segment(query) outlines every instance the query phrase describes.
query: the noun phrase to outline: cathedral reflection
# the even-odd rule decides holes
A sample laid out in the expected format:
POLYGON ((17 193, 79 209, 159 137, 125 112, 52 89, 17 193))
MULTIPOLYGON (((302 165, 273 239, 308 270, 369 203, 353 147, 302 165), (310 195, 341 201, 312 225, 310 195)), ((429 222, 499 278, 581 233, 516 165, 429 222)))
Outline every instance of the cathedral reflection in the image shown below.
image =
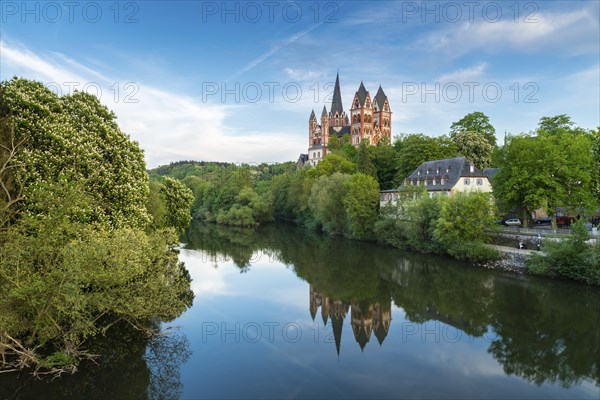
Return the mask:
POLYGON ((327 294, 316 289, 311 285, 309 285, 310 297, 310 303, 309 307, 311 316, 314 322, 319 306, 321 309, 321 316, 325 327, 330 319, 337 353, 340 354, 340 345, 344 321, 350 312, 350 321, 355 340, 363 351, 370 339, 373 334, 381 346, 387 336, 391 322, 391 300, 383 304, 379 302, 372 303, 368 301, 359 301, 353 300, 349 302, 339 300, 335 300, 327 296, 327 294))

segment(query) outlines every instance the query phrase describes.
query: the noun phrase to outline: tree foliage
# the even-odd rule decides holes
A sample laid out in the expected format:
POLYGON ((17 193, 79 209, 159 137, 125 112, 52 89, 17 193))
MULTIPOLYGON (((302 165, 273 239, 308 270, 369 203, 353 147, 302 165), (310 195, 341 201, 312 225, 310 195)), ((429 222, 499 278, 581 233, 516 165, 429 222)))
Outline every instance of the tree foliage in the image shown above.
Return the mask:
POLYGON ((357 173, 346 183, 347 193, 343 200, 348 222, 348 227, 352 237, 364 239, 372 237, 373 228, 378 215, 379 197, 379 186, 376 180, 372 177, 361 173, 357 173))
MULTIPOLYGON (((190 276, 172 249, 178 242, 175 230, 157 230, 150 226, 148 209, 154 201, 149 196, 148 178, 141 148, 119 129, 115 116, 93 96, 83 93, 59 97, 37 82, 15 78, 0 84, 2 147, 0 177, 4 194, 0 216, 4 229, 0 231, 0 368, 21 368, 48 369, 55 372, 74 371, 79 358, 87 354, 83 346, 88 338, 103 333, 119 321, 125 321, 136 328, 150 332, 159 320, 172 320, 191 304, 190 276)), ((177 201, 171 201, 162 217, 169 225, 169 218, 181 214, 179 191, 177 201)), ((179 228, 184 224, 179 217, 179 228)))
POLYGON ((465 156, 474 163, 477 168, 482 169, 491 166, 491 163, 493 147, 483 135, 483 134, 473 131, 460 131, 454 138, 458 154, 465 156))
POLYGON ((346 212, 343 201, 348 194, 348 188, 347 184, 350 180, 351 176, 337 172, 330 176, 323 175, 316 181, 312 187, 309 205, 312 215, 315 221, 322 226, 323 231, 335 235, 342 235, 346 233, 347 229, 347 225, 346 212))
POLYGON ((460 132, 476 132, 482 134, 487 141, 492 147, 492 148, 496 146, 496 135, 495 137, 496 130, 491 124, 488 117, 482 112, 474 112, 466 115, 458 121, 451 124, 450 131, 450 136, 453 140, 460 132))
POLYGON ((394 143, 394 147, 398 155, 398 169, 395 181, 396 185, 402 183, 422 162, 449 158, 457 155, 456 146, 452 140, 445 136, 441 136, 436 138, 423 135, 424 134, 411 134, 401 136, 396 139, 394 143))
POLYGON ((564 129, 560 128, 547 132, 539 129, 537 136, 523 134, 509 137, 501 152, 501 162, 499 171, 493 178, 494 193, 504 209, 515 208, 523 210, 525 218, 534 210, 541 207, 547 207, 549 213, 554 214, 557 206, 561 206, 576 212, 593 209, 598 203, 593 194, 593 187, 595 166, 592 152, 593 136, 587 132, 576 129, 564 129))
MULTIPOLYGON (((25 198, 39 183, 56 181, 61 176, 80 184, 83 189, 92 194, 97 200, 90 211, 94 219, 115 227, 133 226, 142 228, 149 222, 146 206, 148 191, 148 180, 142 149, 120 130, 116 122, 116 116, 90 94, 79 92, 70 95, 59 97, 40 83, 24 79, 14 78, 1 84, 2 95, 6 109, 14 127, 15 141, 23 143, 23 149, 17 155, 18 173, 22 180, 25 198)), ((23 212, 41 212, 29 202, 22 202, 20 206, 23 212)))
POLYGON ((547 240, 542 244, 543 255, 534 254, 528 261, 528 267, 534 274, 552 276, 558 276, 585 282, 589 284, 600 285, 600 244, 589 245, 586 242, 590 237, 582 219, 573 224, 572 235, 560 241, 547 240))
POLYGON ((163 181, 163 185, 160 190, 160 193, 164 200, 166 208, 165 221, 165 227, 174 227, 177 231, 182 232, 188 227, 191 221, 191 217, 190 208, 194 201, 193 192, 179 181, 169 177, 165 177, 163 181))

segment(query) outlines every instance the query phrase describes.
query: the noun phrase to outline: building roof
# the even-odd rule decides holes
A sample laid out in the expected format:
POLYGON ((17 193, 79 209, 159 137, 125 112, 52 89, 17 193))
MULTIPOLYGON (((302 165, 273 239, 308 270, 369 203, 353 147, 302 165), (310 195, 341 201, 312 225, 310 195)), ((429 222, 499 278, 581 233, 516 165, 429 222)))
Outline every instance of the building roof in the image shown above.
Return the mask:
POLYGON ((333 96, 332 102, 331 109, 330 111, 333 116, 336 112, 338 115, 342 115, 343 111, 344 112, 342 104, 341 94, 339 80, 339 74, 340 73, 336 74, 336 79, 333 96))
POLYGON ((310 115, 309 120, 310 121, 314 119, 316 119, 315 112, 314 114, 314 109, 313 109, 310 115))
POLYGON ((381 84, 374 99, 374 103, 376 103, 379 107, 380 110, 383 109, 384 104, 387 97, 384 92, 381 86, 381 84))
POLYGON ((327 117, 327 113, 326 106, 324 106, 323 109, 321 116, 321 118, 326 117, 327 117))
POLYGON ((424 162, 407 177, 408 183, 413 184, 414 181, 421 182, 424 180, 431 181, 436 178, 436 185, 431 187, 428 182, 427 190, 437 190, 446 191, 452 189, 461 177, 486 177, 483 173, 474 166, 472 173, 470 170, 471 161, 464 156, 440 160, 428 161, 424 162), (443 177, 444 183, 440 183, 443 177))
POLYGON ((335 127, 329 127, 329 132, 330 136, 333 135, 337 135, 339 139, 340 138, 343 137, 344 134, 350 134, 350 127, 349 125, 345 125, 338 131, 333 128, 335 127))
POLYGON ((497 168, 485 168, 483 169, 483 173, 491 182, 491 178, 500 170, 497 168))
POLYGON ((359 103, 360 106, 364 105, 368 92, 365 87, 362 81, 357 92, 359 103))

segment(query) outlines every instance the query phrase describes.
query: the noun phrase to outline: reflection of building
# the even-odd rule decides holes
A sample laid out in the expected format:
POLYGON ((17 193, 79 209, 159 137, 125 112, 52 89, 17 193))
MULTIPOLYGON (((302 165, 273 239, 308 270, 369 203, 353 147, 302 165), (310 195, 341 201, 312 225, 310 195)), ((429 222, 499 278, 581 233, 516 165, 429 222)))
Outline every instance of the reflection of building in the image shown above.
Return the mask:
POLYGON ((310 301, 309 308, 311 316, 314 322, 319 306, 321 309, 321 314, 325 327, 330 319, 338 355, 339 355, 343 323, 349 311, 351 315, 351 326, 356 340, 362 351, 369 341, 373 332, 381 346, 388 333, 391 322, 391 300, 386 304, 351 301, 350 304, 344 302, 340 300, 332 300, 326 294, 319 292, 310 285, 310 301))

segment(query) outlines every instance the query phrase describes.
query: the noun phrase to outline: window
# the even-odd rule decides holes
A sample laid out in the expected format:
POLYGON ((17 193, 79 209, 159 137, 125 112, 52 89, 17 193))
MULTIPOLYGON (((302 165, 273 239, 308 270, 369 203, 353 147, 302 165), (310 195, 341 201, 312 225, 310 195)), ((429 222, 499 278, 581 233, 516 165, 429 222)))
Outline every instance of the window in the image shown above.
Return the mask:
POLYGON ((483 184, 483 180, 482 178, 478 178, 477 180, 476 178, 476 184, 480 186, 483 184))
POLYGON ((317 155, 318 158, 320 158, 320 152, 318 152, 317 155))
POLYGON ((443 185, 444 185, 445 179, 443 178, 441 178, 441 180, 440 184, 443 185))
POLYGON ((469 178, 465 178, 464 181, 464 185, 470 185, 470 180, 469 178))
POLYGON ((421 170, 418 170, 417 173, 420 177, 421 174, 421 170))
POLYGON ((432 181, 432 185, 435 186, 436 185, 436 181, 435 177, 432 181))
POLYGON ((393 195, 393 200, 397 200, 398 196, 397 192, 396 194, 395 192, 393 195))

